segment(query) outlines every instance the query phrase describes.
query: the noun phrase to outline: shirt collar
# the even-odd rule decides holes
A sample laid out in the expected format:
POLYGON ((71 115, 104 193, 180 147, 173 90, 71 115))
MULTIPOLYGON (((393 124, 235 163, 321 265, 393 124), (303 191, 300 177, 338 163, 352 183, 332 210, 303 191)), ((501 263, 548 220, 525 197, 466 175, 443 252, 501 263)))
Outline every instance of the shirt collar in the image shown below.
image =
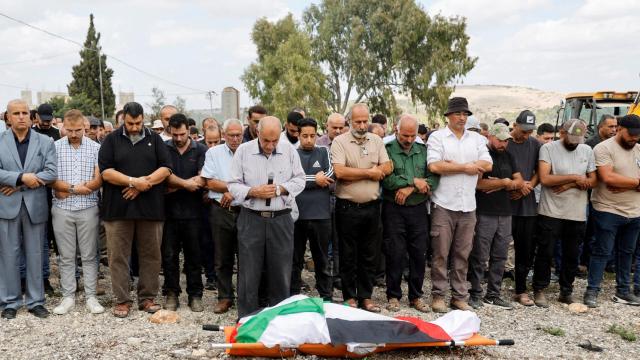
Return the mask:
MULTIPOLYGON (((445 136, 456 136, 447 125, 444 130, 445 132, 445 136)), ((469 131, 467 131, 466 128, 463 132, 461 139, 467 136, 468 136, 469 131)))
MULTIPOLYGON (((192 139, 188 139, 190 140, 190 145, 188 150, 195 150, 197 147, 197 142, 192 139)), ((167 140, 166 143, 169 147, 176 150, 176 151, 178 150, 173 140, 171 139, 172 140, 167 140)))
POLYGON ((407 154, 404 150, 400 144, 397 139, 395 139, 389 143, 390 149, 391 152, 397 154, 403 154, 407 156, 411 156, 420 152, 418 148, 419 144, 418 146, 415 141, 413 142, 409 152, 407 154))
MULTIPOLYGON (((348 133, 350 138, 350 142, 356 143, 360 140, 353 136, 353 135, 350 130, 348 133)), ((372 134, 367 132, 364 138, 365 141, 363 142, 367 142, 371 140, 371 138, 372 134)))
POLYGON ((30 139, 31 133, 31 128, 28 128, 27 133, 25 137, 21 142, 19 141, 17 136, 13 130, 12 130, 14 138, 17 144, 18 143, 28 143, 30 139))
MULTIPOLYGON (((257 138, 251 141, 256 141, 257 147, 257 152, 254 154, 257 155, 265 155, 260 144, 259 138, 257 138)), ((280 141, 278 141, 276 146, 273 151, 271 155, 278 154, 282 154, 282 152, 280 146, 280 141)))
MULTIPOLYGON (((121 126, 122 130, 122 135, 128 138, 128 131, 127 133, 126 128, 123 124, 123 126, 121 126)), ((146 132, 144 126, 141 130, 140 134, 141 134, 143 138, 146 136, 146 132)))

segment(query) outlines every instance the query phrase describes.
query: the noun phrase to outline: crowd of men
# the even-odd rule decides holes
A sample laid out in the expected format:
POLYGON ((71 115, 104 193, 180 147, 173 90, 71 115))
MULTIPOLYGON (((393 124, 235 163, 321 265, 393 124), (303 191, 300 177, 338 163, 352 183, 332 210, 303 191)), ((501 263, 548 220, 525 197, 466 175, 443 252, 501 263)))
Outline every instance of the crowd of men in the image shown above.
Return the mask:
POLYGON ((240 119, 204 119, 201 131, 194 122, 171 105, 163 107, 154 123, 146 123, 142 105, 128 102, 115 116, 115 125, 70 109, 59 124, 53 124, 53 109, 45 103, 32 112, 23 100, 10 101, 5 114, 6 130, 0 133, 0 305, 3 318, 12 319, 23 304, 35 317, 48 317, 44 296, 49 284, 49 242, 52 238, 59 269, 62 298, 52 311, 60 316, 74 310, 81 267, 87 311, 96 314, 106 311, 97 299, 100 257, 106 248, 113 298, 113 316, 128 317, 135 299, 139 311, 175 310, 180 306, 181 274, 185 275, 189 309, 204 312, 203 290, 218 289, 214 313, 225 313, 236 304, 239 318, 303 291, 315 294, 301 276, 308 247, 313 261, 317 296, 333 302, 335 288, 341 289, 344 305, 380 313, 382 305, 372 300, 373 289, 384 279, 388 312, 400 311, 403 277, 408 284, 407 305, 421 312, 478 309, 486 304, 512 310, 514 301, 524 306, 550 306, 545 292, 555 275, 559 281, 558 302, 573 304, 574 279, 585 271, 589 283, 581 301, 596 308, 604 270, 613 268, 616 278, 615 302, 640 306, 640 144, 640 118, 634 115, 602 117, 591 139, 585 122, 574 118, 561 125, 539 124, 531 111, 523 110, 512 125, 502 117, 489 125, 476 121, 465 98, 455 97, 449 100, 444 128, 430 131, 413 115, 404 114, 394 119, 391 134, 386 134, 387 118, 379 114, 372 117, 365 103, 353 104, 346 117, 335 112, 326 119, 326 133, 319 137, 319 123, 296 107, 282 122, 261 106, 250 107, 245 126, 240 119), (504 298, 503 279, 510 274, 516 283, 512 298, 504 298), (424 295, 425 269, 430 266, 431 296, 424 295), (136 298, 132 298, 132 278, 137 278, 136 298), (529 298, 528 281, 533 289, 533 299, 529 298))

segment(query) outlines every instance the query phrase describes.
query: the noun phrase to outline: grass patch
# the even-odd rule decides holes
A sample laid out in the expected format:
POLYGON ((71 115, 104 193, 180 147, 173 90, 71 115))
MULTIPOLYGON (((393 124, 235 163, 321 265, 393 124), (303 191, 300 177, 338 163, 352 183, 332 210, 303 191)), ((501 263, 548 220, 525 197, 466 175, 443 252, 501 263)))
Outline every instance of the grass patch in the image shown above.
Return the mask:
POLYGON ((633 331, 622 326, 616 324, 612 324, 607 330, 607 333, 617 334, 618 335, 623 339, 630 342, 635 342, 637 339, 637 337, 633 331))
POLYGON ((543 331, 553 336, 565 336, 565 332, 562 328, 554 327, 546 327, 541 329, 543 330, 543 331))

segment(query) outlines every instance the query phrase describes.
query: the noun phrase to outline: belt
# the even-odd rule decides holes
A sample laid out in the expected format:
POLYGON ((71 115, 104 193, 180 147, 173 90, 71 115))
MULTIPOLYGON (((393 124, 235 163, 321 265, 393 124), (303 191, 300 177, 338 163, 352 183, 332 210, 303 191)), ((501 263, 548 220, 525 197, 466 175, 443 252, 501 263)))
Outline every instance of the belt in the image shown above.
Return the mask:
POLYGON ((239 213, 241 209, 241 206, 234 206, 226 207, 222 206, 220 202, 218 200, 212 199, 211 199, 213 204, 216 205, 221 208, 235 214, 239 213))
POLYGON ((358 203, 343 199, 336 198, 336 205, 340 205, 345 207, 348 208, 366 208, 372 206, 378 205, 381 201, 378 199, 371 201, 363 203, 358 203))
POLYGON ((260 211, 247 208, 245 208, 249 211, 261 217, 266 218, 274 218, 282 215, 289 214, 291 213, 291 209, 286 209, 275 211, 260 211))

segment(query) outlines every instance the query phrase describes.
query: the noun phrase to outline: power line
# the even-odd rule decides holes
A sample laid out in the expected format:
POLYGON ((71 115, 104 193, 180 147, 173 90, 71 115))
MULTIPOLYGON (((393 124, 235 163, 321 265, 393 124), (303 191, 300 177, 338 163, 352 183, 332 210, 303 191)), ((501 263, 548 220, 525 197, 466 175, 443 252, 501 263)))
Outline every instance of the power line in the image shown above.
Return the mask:
POLYGON ((0 83, 0 86, 14 88, 23 90, 27 88, 23 86, 21 86, 13 85, 9 84, 0 83))
POLYGON ((63 56, 73 54, 69 52, 65 52, 67 53, 63 53, 55 55, 45 56, 37 58, 27 59, 23 60, 19 60, 7 62, 0 63, 0 66, 18 64, 32 62, 36 62, 42 60, 47 60, 60 57, 63 56))
MULTIPOLYGON (((88 48, 82 44, 74 40, 65 37, 47 30, 28 23, 10 16, 1 12, 0 11, 0 16, 21 24, 28 27, 44 33, 56 38, 72 43, 86 50, 97 52, 99 51, 98 49, 88 48)), ((110 55, 103 52, 101 53, 127 67, 153 78, 160 80, 173 85, 179 87, 202 93, 206 93, 209 91, 198 89, 180 84, 153 74, 139 68, 111 55, 110 55)))

